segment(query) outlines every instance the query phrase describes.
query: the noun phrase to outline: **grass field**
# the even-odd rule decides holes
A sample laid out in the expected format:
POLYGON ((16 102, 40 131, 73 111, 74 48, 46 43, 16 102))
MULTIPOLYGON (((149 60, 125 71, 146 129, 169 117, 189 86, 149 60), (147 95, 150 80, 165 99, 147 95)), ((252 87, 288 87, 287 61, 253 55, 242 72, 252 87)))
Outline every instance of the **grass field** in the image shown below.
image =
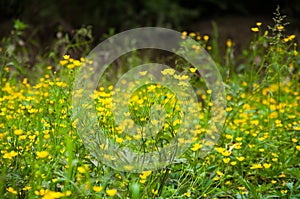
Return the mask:
MULTIPOLYGON (((68 54, 50 65, 44 61, 37 62, 35 69, 26 69, 22 64, 22 55, 26 54, 26 47, 18 51, 10 49, 11 45, 1 45, 0 134, 0 198, 174 198, 300 198, 300 78, 300 62, 295 35, 287 35, 283 16, 276 14, 274 24, 267 32, 262 32, 260 27, 266 24, 257 23, 248 29, 253 32, 253 39, 240 56, 235 54, 234 38, 223 44, 218 44, 214 38, 193 33, 182 32, 183 37, 189 36, 195 39, 199 45, 207 50, 215 61, 223 78, 226 91, 226 119, 218 142, 208 155, 200 158, 203 145, 202 138, 207 132, 210 110, 213 105, 210 99, 211 90, 203 89, 196 90, 200 112, 199 116, 200 120, 196 131, 190 132, 190 145, 183 155, 172 164, 160 169, 138 173, 131 172, 131 166, 126 167, 127 171, 118 171, 96 160, 86 148, 77 129, 78 121, 72 117, 72 92, 74 79, 80 68, 89 62, 84 58, 73 58, 68 54), (226 45, 226 52, 222 56, 218 51, 218 45, 226 45)), ((173 93, 158 85, 149 85, 141 88, 131 96, 128 103, 132 121, 144 127, 148 121, 159 126, 159 118, 149 118, 151 104, 161 104, 165 109, 166 118, 159 135, 144 139, 142 135, 123 135, 121 127, 115 125, 111 105, 114 85, 106 79, 106 84, 98 88, 90 99, 95 102, 99 116, 98 121, 101 128, 112 141, 119 145, 125 145, 137 150, 148 151, 156 150, 156 146, 163 146, 174 138, 181 123, 180 105, 173 93)), ((175 69, 162 71, 162 75, 183 80, 188 80, 197 87, 199 83, 196 68, 180 64, 175 69), (186 73, 181 76, 175 76, 174 70, 178 68, 186 73)), ((126 60, 129 64, 135 61, 140 62, 138 55, 134 54, 126 60)), ((18 22, 16 31, 23 32, 22 22, 18 22)), ((124 128, 131 123, 125 123, 124 128)))

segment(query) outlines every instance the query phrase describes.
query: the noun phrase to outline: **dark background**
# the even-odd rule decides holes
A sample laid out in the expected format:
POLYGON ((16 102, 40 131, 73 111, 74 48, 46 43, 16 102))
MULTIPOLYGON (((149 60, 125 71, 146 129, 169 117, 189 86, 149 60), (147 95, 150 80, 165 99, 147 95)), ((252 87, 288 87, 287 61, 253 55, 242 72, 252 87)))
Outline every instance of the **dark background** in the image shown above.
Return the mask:
POLYGON ((65 1, 45 0, 38 1, 34 0, 0 0, 0 37, 8 35, 12 29, 14 19, 19 19, 30 26, 29 28, 32 32, 32 36, 36 38, 38 42, 43 43, 51 42, 57 32, 62 31, 69 32, 84 25, 92 25, 95 42, 99 42, 103 34, 108 32, 111 27, 118 32, 136 27, 149 26, 156 26, 172 28, 179 31, 188 30, 198 31, 204 33, 211 34, 211 20, 215 20, 223 33, 224 37, 234 37, 238 40, 244 34, 247 38, 251 32, 250 27, 255 25, 255 21, 265 21, 271 24, 273 13, 279 4, 282 13, 288 15, 288 21, 292 24, 288 27, 294 31, 298 31, 300 12, 300 0, 294 0, 281 1, 271 0, 184 0, 88 0, 84 1, 80 0, 65 1))

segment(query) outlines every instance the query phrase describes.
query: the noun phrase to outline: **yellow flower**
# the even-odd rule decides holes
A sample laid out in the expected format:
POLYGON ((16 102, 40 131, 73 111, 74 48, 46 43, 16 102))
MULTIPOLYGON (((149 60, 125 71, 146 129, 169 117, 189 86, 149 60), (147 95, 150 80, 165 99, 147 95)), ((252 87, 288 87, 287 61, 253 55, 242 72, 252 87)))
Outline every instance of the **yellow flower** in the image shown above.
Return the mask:
POLYGON ((117 191, 117 189, 109 189, 107 190, 106 191, 107 195, 112 196, 116 195, 117 191))
POLYGON ((242 161, 246 158, 242 156, 240 157, 236 157, 237 160, 242 161))
POLYGON ((42 151, 40 152, 36 152, 38 158, 46 158, 49 154, 50 153, 46 151, 42 151))
POLYGON ((27 191, 27 190, 31 190, 31 187, 29 186, 24 186, 26 187, 22 188, 22 190, 27 191))
POLYGON ((224 148, 220 147, 216 147, 216 151, 219 153, 222 153, 226 150, 224 148))
POLYGON ((176 70, 169 68, 171 69, 165 69, 162 71, 160 72, 164 75, 172 75, 170 76, 174 75, 175 71, 176 70))
POLYGON ((237 164, 237 163, 238 162, 234 161, 232 162, 231 163, 232 167, 233 166, 237 164))
POLYGON ((187 32, 185 30, 183 33, 182 31, 182 36, 187 36, 187 32))
POLYGON ((277 26, 277 30, 282 31, 284 28, 284 26, 280 25, 281 26, 277 26))
POLYGON ((275 180, 271 180, 271 183, 274 184, 278 181, 275 180))
POLYGON ((196 33, 192 32, 190 33, 189 34, 190 37, 195 37, 196 35, 196 33))
POLYGON ((72 192, 69 190, 67 190, 65 194, 65 196, 70 196, 72 192))
POLYGON ((142 175, 145 175, 146 177, 150 175, 152 172, 151 170, 147 171, 142 171, 142 175))
POLYGON ((141 76, 145 76, 147 73, 147 71, 143 71, 139 72, 141 76))
POLYGON ((61 66, 63 66, 67 64, 69 62, 66 60, 62 60, 59 62, 61 66))
POLYGON ((223 172, 219 171, 215 172, 220 176, 223 176, 225 174, 223 172))
POLYGON ((226 46, 229 48, 233 47, 232 46, 232 42, 229 38, 226 42, 226 46))
POLYGON ((264 162, 263 167, 267 169, 271 167, 271 164, 265 163, 264 162))
POLYGON ((298 145, 297 144, 296 149, 300 151, 300 145, 298 145))
POLYGON ((227 164, 228 163, 230 162, 230 158, 223 158, 222 161, 227 164))
POLYGON ((185 39, 187 35, 187 32, 185 30, 183 33, 182 31, 181 38, 184 39, 185 39))
POLYGON ((209 40, 209 36, 208 35, 204 35, 203 37, 204 41, 208 41, 209 40))
POLYGON ((293 40, 295 37, 295 35, 291 35, 288 37, 283 39, 285 43, 286 42, 293 40))
POLYGON ((66 60, 68 60, 70 57, 70 55, 65 55, 62 57, 66 60))
POLYGON ((185 196, 190 197, 191 196, 191 192, 189 190, 188 192, 184 193, 185 196))
POLYGON ((197 69, 198 68, 189 68, 189 69, 191 73, 195 73, 197 69))
POLYGON ((119 137, 117 137, 116 140, 117 143, 122 144, 124 141, 124 139, 119 137))
POLYGON ((232 135, 228 134, 225 135, 226 139, 232 139, 232 135))
POLYGON ((155 195, 158 195, 158 190, 156 190, 152 189, 151 191, 155 197, 155 195))
POLYGON ((231 155, 231 152, 229 151, 224 151, 223 150, 222 155, 226 157, 231 155))
POLYGON ((23 131, 20 129, 16 129, 18 130, 14 130, 14 134, 18 136, 23 134, 23 131))
POLYGON ((101 186, 93 186, 93 191, 97 192, 101 192, 103 189, 103 187, 101 186))
POLYGON ((259 28, 262 24, 262 22, 257 22, 256 24, 259 28))
POLYGON ((85 173, 86 171, 87 170, 83 167, 79 167, 76 169, 80 172, 78 173, 85 173))
POLYGON ((251 168, 250 166, 250 169, 258 169, 263 168, 261 164, 260 163, 258 164, 253 164, 251 168))
POLYGON ((257 27, 252 27, 251 30, 253 32, 258 32, 259 30, 259 28, 257 27))
MULTIPOLYGON (((41 198, 44 199, 53 199, 60 198, 66 195, 60 192, 58 192, 47 190, 46 189, 44 196, 41 198)), ((44 194, 40 194, 42 195, 44 194)))
POLYGON ((11 159, 16 156, 18 155, 18 153, 14 151, 10 151, 12 152, 6 153, 3 155, 3 158, 7 159, 11 159))
POLYGON ((8 190, 7 191, 13 194, 17 194, 17 191, 14 190, 14 188, 10 187, 6 189, 8 190))
POLYGON ((195 143, 191 149, 193 151, 197 151, 202 148, 202 145, 197 143, 195 143))
POLYGON ((285 194, 289 191, 287 190, 282 190, 280 192, 283 194, 285 194))

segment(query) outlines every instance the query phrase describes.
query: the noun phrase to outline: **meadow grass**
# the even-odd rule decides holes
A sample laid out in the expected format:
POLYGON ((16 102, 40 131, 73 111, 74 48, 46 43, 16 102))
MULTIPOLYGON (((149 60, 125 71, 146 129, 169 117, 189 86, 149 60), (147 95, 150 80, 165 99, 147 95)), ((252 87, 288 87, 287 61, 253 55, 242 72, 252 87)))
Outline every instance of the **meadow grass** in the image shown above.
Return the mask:
MULTIPOLYGON (((211 90, 197 90, 199 105, 202 110, 199 116, 201 120, 199 131, 191 133, 192 144, 179 160, 162 169, 139 173, 125 172, 119 172, 95 160, 83 143, 76 129, 77 121, 72 118, 72 83, 79 68, 88 61, 83 58, 75 59, 66 54, 56 65, 39 64, 44 69, 37 80, 31 78, 29 74, 9 66, 7 50, 3 45, 2 52, 0 103, 0 198, 184 198, 300 198, 300 137, 300 105, 299 67, 300 61, 294 35, 285 35, 284 17, 278 14, 274 18, 274 25, 266 32, 262 32, 260 22, 251 28, 253 39, 240 57, 235 56, 233 40, 226 41, 226 50, 224 58, 214 51, 215 41, 213 37, 183 32, 183 37, 189 35, 215 56, 220 56, 215 60, 220 60, 217 64, 222 74, 227 95, 226 119, 219 142, 207 156, 199 158, 202 146, 201 138, 207 131, 205 125, 209 117, 210 97, 211 90)), ((142 140, 140 135, 127 136, 122 134, 122 129, 115 127, 110 105, 113 87, 108 80, 107 86, 100 87, 91 98, 97 105, 100 127, 106 130, 107 135, 117 143, 130 145, 130 140, 135 140, 147 150, 155 150, 155 145, 161 145, 173 138, 180 121, 180 114, 173 94, 157 85, 149 85, 142 88, 131 97, 129 106, 134 122, 144 125, 149 119, 150 104, 163 104, 169 116, 166 120, 168 124, 160 136, 142 140)), ((187 76, 191 76, 191 82, 197 83, 197 76, 191 67, 180 65, 187 76)), ((152 118, 152 124, 160 122, 152 118)))

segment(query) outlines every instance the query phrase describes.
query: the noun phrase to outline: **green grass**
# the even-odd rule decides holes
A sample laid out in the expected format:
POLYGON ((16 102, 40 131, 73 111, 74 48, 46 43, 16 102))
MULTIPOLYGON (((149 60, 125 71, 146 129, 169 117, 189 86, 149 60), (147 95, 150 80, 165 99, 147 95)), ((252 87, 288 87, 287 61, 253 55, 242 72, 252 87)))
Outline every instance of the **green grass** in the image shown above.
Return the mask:
MULTIPOLYGON (((94 159, 81 140, 75 124, 79 122, 72 118, 72 83, 79 69, 86 62, 83 58, 77 60, 66 56, 52 68, 47 62, 42 62, 37 65, 43 69, 38 80, 30 79, 30 72, 17 69, 22 66, 17 58, 17 53, 9 55, 5 45, 1 50, 1 54, 0 125, 0 198, 295 198, 300 198, 300 115, 299 56, 293 36, 285 35, 283 17, 278 14, 275 18, 275 24, 266 33, 260 31, 260 23, 253 31, 253 39, 240 58, 234 55, 234 42, 227 42, 226 54, 222 60, 219 51, 214 51, 223 77, 227 95, 226 119, 219 142, 207 156, 200 158, 202 144, 201 139, 207 132, 207 123, 210 107, 210 92, 200 88, 197 93, 201 110, 198 131, 191 133, 192 143, 184 154, 172 164, 162 169, 137 173, 130 172, 130 164, 127 168, 128 172, 119 172, 94 159), (10 59, 19 64, 11 67, 10 59)), ((110 104, 113 90, 108 81, 107 86, 99 88, 91 100, 95 100, 99 116, 99 124, 108 137, 117 144, 129 146, 141 151, 156 150, 156 146, 164 146, 172 140, 180 124, 180 107, 174 94, 167 89, 156 85, 148 85, 137 90, 130 98, 129 108, 132 120, 141 126, 147 126, 147 121, 157 124, 159 118, 150 118, 151 104, 162 104, 166 111, 165 126, 159 134, 146 137, 139 135, 124 135, 121 128, 115 125, 110 104), (134 139, 139 145, 132 144, 134 139)), ((190 71, 188 66, 180 63, 179 67, 192 77, 191 81, 196 87, 199 77, 190 71)), ((216 41, 212 38, 206 41, 202 39, 198 40, 199 44, 207 48, 211 41, 216 47, 216 41)))

